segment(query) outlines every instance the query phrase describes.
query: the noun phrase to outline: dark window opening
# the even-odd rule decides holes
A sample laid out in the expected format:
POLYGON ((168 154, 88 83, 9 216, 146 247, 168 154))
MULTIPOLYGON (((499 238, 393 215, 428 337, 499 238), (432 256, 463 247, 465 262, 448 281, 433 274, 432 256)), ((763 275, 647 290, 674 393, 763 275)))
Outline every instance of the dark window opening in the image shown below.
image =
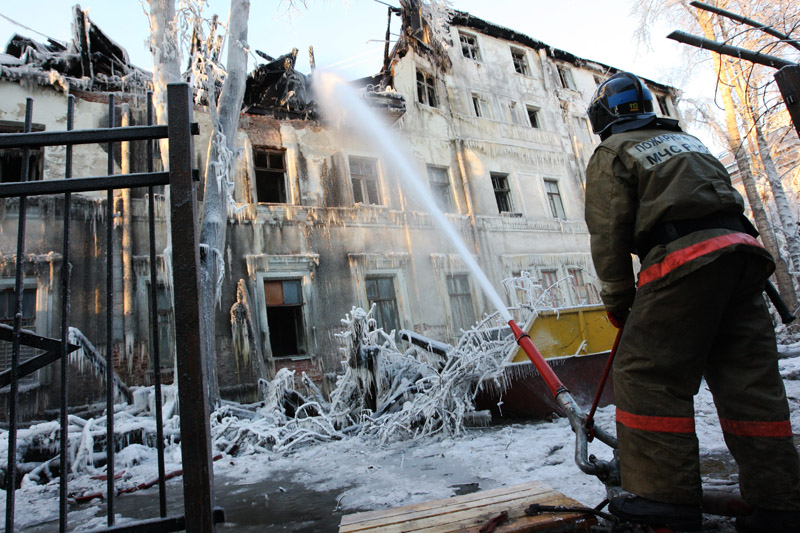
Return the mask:
POLYGON ((437 107, 437 101, 435 83, 432 77, 418 70, 416 75, 417 77, 417 91, 418 101, 423 104, 433 107, 437 107))
MULTIPOLYGON (((36 288, 24 288, 22 296, 22 309, 21 328, 31 331, 35 331, 36 295, 36 288)), ((0 290, 0 323, 10 326, 14 325, 15 303, 15 289, 13 287, 0 290)), ((0 341, 0 371, 5 371, 11 367, 11 363, 13 346, 12 342, 0 341)), ((27 346, 20 345, 20 350, 19 363, 32 359, 40 350, 27 346)))
POLYGON ((512 59, 514 66, 516 72, 529 77, 530 73, 525 53, 523 50, 515 49, 512 48, 511 51, 512 59))
POLYGON ((378 181, 377 160, 369 158, 350 156, 349 162, 354 199, 354 203, 360 203, 376 205, 381 205, 381 198, 379 192, 378 181))
POLYGON ((370 277, 366 279, 366 290, 368 302, 370 307, 375 306, 372 315, 376 322, 377 327, 382 329, 388 334, 393 330, 396 332, 400 330, 400 322, 395 292, 394 279, 392 276, 370 277))
POLYGON ((536 107, 526 106, 527 113, 529 120, 531 128, 540 128, 539 115, 538 117, 539 111, 536 107))
POLYGON ((510 198, 510 191, 508 183, 508 176, 505 174, 491 173, 492 184, 499 213, 507 212, 511 212, 512 208, 510 198))
MULTIPOLYGON (((16 148, 14 149, 4 149, 0 150, 0 183, 18 182, 22 181, 24 154, 24 150, 16 148)), ((28 181, 34 181, 41 180, 43 176, 43 148, 30 148, 28 151, 28 181)), ((20 133, 24 131, 24 124, 16 122, 4 121, 0 121, 0 133, 20 133)), ((30 131, 42 131, 46 128, 40 124, 34 124, 30 131)))
POLYGON ((662 116, 671 116, 668 105, 666 97, 661 95, 657 95, 657 100, 662 116))
POLYGON ((477 117, 489 118, 488 107, 487 101, 483 96, 476 94, 472 94, 472 103, 476 118, 477 117))
POLYGON ((286 187, 285 178, 286 174, 285 155, 284 151, 254 148, 254 161, 257 203, 287 203, 286 187))
POLYGON ((300 280, 270 280, 264 282, 265 300, 267 308, 267 318, 271 351, 273 357, 283 357, 305 354, 302 289, 300 280))
POLYGON ((480 60, 480 55, 477 42, 477 37, 459 32, 459 38, 463 55, 464 57, 478 61, 480 60))

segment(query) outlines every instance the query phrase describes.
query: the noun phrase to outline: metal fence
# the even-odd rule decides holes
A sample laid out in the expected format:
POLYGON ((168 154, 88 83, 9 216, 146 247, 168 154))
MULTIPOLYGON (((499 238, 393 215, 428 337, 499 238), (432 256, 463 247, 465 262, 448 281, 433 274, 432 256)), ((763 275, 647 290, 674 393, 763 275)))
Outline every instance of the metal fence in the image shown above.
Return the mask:
POLYGON ((19 205, 12 324, 0 324, 0 345, 10 344, 8 368, 0 374, 0 387, 8 386, 8 463, 5 487, 6 493, 5 531, 15 531, 15 494, 17 483, 17 450, 19 397, 21 380, 49 364, 60 364, 60 428, 59 531, 68 530, 69 435, 68 431, 69 353, 78 348, 67 341, 70 319, 71 236, 70 209, 73 193, 107 190, 105 227, 106 267, 105 291, 107 363, 105 367, 106 399, 106 502, 108 531, 215 531, 214 523, 222 520, 222 511, 213 507, 213 478, 204 356, 201 337, 197 210, 192 159, 192 135, 198 133, 197 124, 192 122, 192 104, 189 85, 181 83, 168 86, 167 102, 169 126, 153 125, 152 102, 148 95, 147 126, 116 127, 114 94, 109 95, 109 128, 74 130, 74 96, 68 96, 66 131, 31 132, 33 100, 27 99, 24 132, 0 135, 0 150, 21 150, 23 154, 20 181, 0 183, 0 199, 18 198, 19 205), (172 283, 174 291, 175 343, 177 347, 177 374, 183 470, 184 516, 168 515, 166 494, 159 343, 152 345, 158 462, 159 516, 148 520, 115 526, 114 417, 114 390, 115 372, 111 352, 114 321, 113 251, 114 190, 147 187, 149 198, 150 338, 158 339, 155 221, 153 187, 169 184, 172 240, 172 283), (63 256, 61 266, 60 338, 48 338, 24 328, 24 288, 25 235, 27 200, 31 196, 63 194, 63 256), (102 144, 108 146, 108 171, 106 176, 73 177, 72 146, 81 144, 102 144), (65 146, 64 178, 32 181, 29 153, 47 146, 65 146), (114 175, 114 144, 133 141, 146 141, 148 172, 114 175), (169 143, 169 172, 153 172, 153 142, 167 138, 169 143))

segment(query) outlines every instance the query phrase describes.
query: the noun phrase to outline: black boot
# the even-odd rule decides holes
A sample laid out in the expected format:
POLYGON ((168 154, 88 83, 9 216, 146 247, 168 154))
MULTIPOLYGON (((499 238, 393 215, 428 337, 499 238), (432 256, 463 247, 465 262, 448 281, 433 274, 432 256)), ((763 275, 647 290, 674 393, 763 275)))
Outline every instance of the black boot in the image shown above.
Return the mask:
POLYGON ((800 511, 783 511, 757 508, 752 514, 737 518, 736 523, 736 530, 740 533, 800 533, 800 511))
POLYGON ((613 498, 609 504, 609 511, 618 518, 631 523, 652 526, 659 526, 678 531, 694 532, 702 530, 702 512, 700 506, 664 503, 633 495, 613 498))

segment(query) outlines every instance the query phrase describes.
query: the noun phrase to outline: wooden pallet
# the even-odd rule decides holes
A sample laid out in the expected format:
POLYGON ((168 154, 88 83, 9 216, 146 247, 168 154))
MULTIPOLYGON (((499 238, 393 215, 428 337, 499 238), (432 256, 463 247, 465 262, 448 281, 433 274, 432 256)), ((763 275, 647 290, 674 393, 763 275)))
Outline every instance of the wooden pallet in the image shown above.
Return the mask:
POLYGON ((508 532, 543 531, 555 529, 562 531, 588 531, 596 521, 592 515, 576 513, 543 514, 535 517, 526 516, 524 510, 533 503, 545 505, 583 506, 540 482, 531 482, 526 484, 489 490, 430 502, 385 510, 358 513, 342 516, 339 533, 366 532, 413 532, 440 533, 458 531, 478 533, 481 527, 504 511, 508 512, 508 520, 493 530, 497 533, 508 532))

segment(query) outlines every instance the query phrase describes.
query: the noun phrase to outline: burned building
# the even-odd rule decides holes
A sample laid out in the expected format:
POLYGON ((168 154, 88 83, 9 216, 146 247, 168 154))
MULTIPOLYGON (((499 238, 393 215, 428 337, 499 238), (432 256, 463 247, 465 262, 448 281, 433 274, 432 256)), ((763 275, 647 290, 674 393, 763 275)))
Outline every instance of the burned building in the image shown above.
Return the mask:
MULTIPOLYGON (((305 373, 325 390, 342 368, 336 335, 341 329, 340 319, 355 306, 372 310, 377 325, 387 331, 406 329, 451 344, 482 315, 494 311, 467 265, 384 158, 355 135, 325 120, 315 102, 311 78, 294 70, 296 50, 260 64, 248 79, 237 139, 238 151, 220 301, 215 304, 217 379, 222 398, 251 402, 258 395, 258 382, 284 367, 305 373)), ((411 164, 495 287, 504 279, 527 271, 547 289, 547 306, 560 307, 599 302, 583 214, 584 169, 596 142, 583 111, 598 84, 616 69, 578 57, 514 31, 456 11, 445 20, 415 0, 403 0, 401 9, 390 8, 390 22, 401 25, 401 36, 376 76, 356 81, 366 101, 390 122, 409 148, 411 164)), ((168 246, 162 194, 117 193, 114 221, 104 218, 105 196, 81 195, 71 213, 78 227, 73 279, 75 325, 105 354, 112 354, 119 376, 130 385, 148 384, 152 374, 151 345, 163 341, 164 369, 168 375, 179 347, 170 345, 172 318, 169 286, 160 284, 158 302, 149 301, 144 225, 147 202, 157 202, 160 223, 159 248, 168 246), (122 296, 114 311, 114 346, 104 346, 104 303, 87 282, 102 269, 103 246, 97 235, 108 223, 115 226, 115 288, 122 296), (149 306, 157 305, 160 333, 151 340, 146 326, 149 306)), ((76 9, 76 35, 70 46, 14 38, 0 61, 0 125, 7 131, 21 131, 25 97, 34 97, 34 127, 45 130, 64 130, 65 95, 76 95, 76 128, 102 128, 108 121, 108 93, 116 94, 118 120, 141 125, 149 74, 129 65, 125 53, 76 9)), ((48 237, 60 200, 38 201, 30 205, 24 312, 27 327, 49 335, 56 333, 60 242, 48 237)), ((53 370, 43 369, 30 382, 31 416, 41 416, 55 402, 53 370)), ((64 150, 46 148, 30 153, 34 179, 62 178, 64 150)), ((0 290, 13 289, 14 230, 0 233, 0 290)), ((142 148, 131 145, 114 154, 118 172, 131 172, 147 164, 142 148)), ((197 167, 204 168, 212 120, 199 106, 195 114, 202 133, 195 141, 197 167)), ((75 152, 75 164, 102 175, 107 154, 97 147, 75 152)), ((647 81, 664 115, 675 116, 674 89, 647 81)), ((0 153, 0 178, 14 179, 21 154, 0 153)), ((91 386, 75 389, 73 402, 91 403, 91 386)), ((3 203, 3 225, 14 225, 15 203, 3 203)), ((76 379, 95 379, 80 372, 76 360, 76 379)))

